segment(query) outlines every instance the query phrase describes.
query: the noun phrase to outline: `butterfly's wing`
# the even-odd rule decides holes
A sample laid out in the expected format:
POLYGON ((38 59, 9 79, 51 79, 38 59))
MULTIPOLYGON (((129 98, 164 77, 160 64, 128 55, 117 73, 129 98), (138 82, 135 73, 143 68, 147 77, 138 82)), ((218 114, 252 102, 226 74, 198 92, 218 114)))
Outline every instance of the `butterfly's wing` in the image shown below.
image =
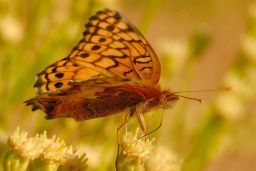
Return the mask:
MULTIPOLYGON (((32 111, 39 109, 43 110, 46 114, 46 118, 51 119, 61 117, 69 117, 73 118, 77 120, 85 120, 94 118, 107 116, 113 114, 120 112, 135 106, 135 105, 148 99, 159 97, 162 94, 156 89, 147 87, 137 84, 137 85, 126 79, 122 80, 108 79, 98 79, 98 82, 88 81, 75 83, 70 89, 61 92, 55 93, 49 93, 38 96, 30 100, 26 101, 27 105, 32 105, 32 111)), ((149 108, 154 104, 150 103, 151 106, 149 108)))
POLYGON ((119 12, 107 9, 99 11, 96 15, 91 17, 89 21, 86 25, 86 29, 84 33, 84 37, 82 40, 82 46, 78 45, 76 49, 71 54, 71 56, 78 61, 72 60, 82 65, 95 64, 96 66, 104 69, 116 75, 123 76, 127 77, 131 79, 137 79, 145 83, 157 84, 160 76, 160 66, 158 58, 153 50, 150 45, 136 27, 132 24, 123 16, 119 12), (89 56, 85 59, 81 58, 80 54, 84 53, 89 53, 89 56), (98 54, 98 57, 93 56, 98 54))
POLYGON ((41 94, 52 92, 58 92, 70 88, 72 82, 77 82, 89 80, 95 80, 108 77, 123 77, 139 81, 145 84, 153 87, 157 85, 160 75, 160 65, 157 57, 150 45, 138 30, 126 19, 122 16, 119 12, 107 9, 99 11, 91 17, 86 25, 86 29, 83 38, 67 57, 49 66, 37 75, 37 79, 35 85, 38 89, 38 93, 41 94))

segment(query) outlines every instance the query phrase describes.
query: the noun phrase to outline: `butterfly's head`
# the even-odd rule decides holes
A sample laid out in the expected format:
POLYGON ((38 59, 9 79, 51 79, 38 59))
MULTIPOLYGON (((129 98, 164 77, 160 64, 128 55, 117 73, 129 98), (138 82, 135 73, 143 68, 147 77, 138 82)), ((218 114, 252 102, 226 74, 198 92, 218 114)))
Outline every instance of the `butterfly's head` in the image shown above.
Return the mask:
POLYGON ((197 101, 201 103, 202 101, 202 99, 196 98, 180 95, 180 93, 202 92, 219 91, 229 91, 232 89, 229 87, 223 87, 225 88, 212 89, 202 90, 190 91, 186 91, 172 92, 168 90, 162 91, 161 94, 159 101, 159 104, 165 108, 169 108, 173 106, 174 104, 179 98, 180 97, 187 99, 193 100, 197 101))
POLYGON ((160 98, 160 103, 163 107, 164 108, 171 108, 179 98, 179 97, 180 96, 176 95, 170 91, 166 90, 164 91, 162 91, 160 98))

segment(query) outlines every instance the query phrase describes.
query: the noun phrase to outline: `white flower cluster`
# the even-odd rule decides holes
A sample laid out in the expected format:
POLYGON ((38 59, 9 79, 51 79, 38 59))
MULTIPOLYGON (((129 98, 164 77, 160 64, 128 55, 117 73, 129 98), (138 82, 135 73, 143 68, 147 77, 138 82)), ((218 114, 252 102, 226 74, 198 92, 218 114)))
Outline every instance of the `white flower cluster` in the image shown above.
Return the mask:
POLYGON ((42 134, 38 134, 34 137, 27 138, 28 133, 17 128, 15 132, 9 137, 8 142, 10 149, 23 158, 31 160, 38 159, 42 160, 47 163, 54 163, 61 166, 62 165, 66 167, 75 168, 79 167, 80 168, 86 168, 87 166, 87 159, 86 154, 83 154, 79 155, 75 149, 74 151, 72 146, 66 146, 65 142, 59 138, 58 139, 55 135, 50 138, 47 138, 47 134, 45 130, 42 134))
POLYGON ((161 147, 159 148, 154 148, 153 143, 156 139, 150 139, 147 137, 140 138, 139 134, 139 130, 137 127, 137 129, 134 133, 132 132, 126 132, 126 133, 123 138, 122 141, 120 148, 121 152, 119 155, 120 159, 118 161, 118 167, 124 171, 129 170, 144 170, 153 171, 157 170, 166 171, 180 171, 181 169, 181 162, 175 154, 166 149, 161 147))
POLYGON ((174 153, 167 149, 162 147, 158 147, 154 152, 154 157, 150 158, 150 159, 147 163, 147 170, 152 171, 158 170, 165 171, 180 171, 181 169, 181 165, 182 161, 178 159, 178 158, 174 153))
POLYGON ((123 139, 123 141, 121 145, 122 151, 125 158, 142 163, 143 163, 148 159, 149 159, 151 155, 153 150, 153 146, 152 144, 154 141, 154 139, 150 140, 151 139, 144 138, 138 139, 139 137, 138 138, 139 129, 137 129, 134 133, 128 132, 125 135, 123 139))

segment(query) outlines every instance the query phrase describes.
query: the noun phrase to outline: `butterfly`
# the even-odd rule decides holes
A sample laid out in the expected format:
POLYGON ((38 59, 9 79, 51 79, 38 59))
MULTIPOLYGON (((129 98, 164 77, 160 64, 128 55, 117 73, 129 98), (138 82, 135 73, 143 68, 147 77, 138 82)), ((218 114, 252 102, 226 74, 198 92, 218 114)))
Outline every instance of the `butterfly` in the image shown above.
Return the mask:
POLYGON ((38 95, 24 103, 28 105, 32 105, 32 110, 34 111, 39 109, 45 112, 47 119, 66 117, 73 118, 78 121, 107 116, 125 111, 129 117, 136 116, 143 131, 147 133, 147 124, 145 123, 144 114, 158 107, 171 107, 180 97, 173 92, 166 90, 161 90, 159 86, 160 70, 161 70, 158 57, 149 43, 133 24, 132 24, 120 13, 116 11, 108 9, 104 9, 99 11, 89 19, 81 41, 75 46, 68 56, 48 66, 37 75, 35 85, 38 95))

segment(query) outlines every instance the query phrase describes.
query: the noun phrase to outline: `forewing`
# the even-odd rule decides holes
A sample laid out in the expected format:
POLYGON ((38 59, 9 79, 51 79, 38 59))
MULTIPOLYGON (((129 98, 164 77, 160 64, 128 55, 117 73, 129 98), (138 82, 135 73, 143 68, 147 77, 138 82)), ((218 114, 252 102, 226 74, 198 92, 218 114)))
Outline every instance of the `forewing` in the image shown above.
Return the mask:
POLYGON ((49 66, 37 75, 37 79, 35 85, 37 88, 39 94, 50 92, 56 92, 70 88, 70 83, 83 81, 100 78, 111 77, 124 77, 135 80, 138 80, 146 84, 154 86, 158 83, 160 75, 160 65, 157 57, 150 45, 138 30, 126 19, 120 13, 105 8, 104 10, 98 11, 95 15, 91 17, 86 25, 86 29, 82 39, 66 58, 60 60, 49 66))
POLYGON ((71 53, 71 60, 80 65, 86 66, 90 67, 92 65, 97 68, 101 68, 116 75, 139 80, 145 83, 153 84, 154 85, 158 83, 160 75, 160 65, 157 57, 150 45, 136 27, 125 18, 119 12, 107 9, 99 11, 95 15, 91 17, 86 25, 86 29, 84 33, 84 37, 71 53))

